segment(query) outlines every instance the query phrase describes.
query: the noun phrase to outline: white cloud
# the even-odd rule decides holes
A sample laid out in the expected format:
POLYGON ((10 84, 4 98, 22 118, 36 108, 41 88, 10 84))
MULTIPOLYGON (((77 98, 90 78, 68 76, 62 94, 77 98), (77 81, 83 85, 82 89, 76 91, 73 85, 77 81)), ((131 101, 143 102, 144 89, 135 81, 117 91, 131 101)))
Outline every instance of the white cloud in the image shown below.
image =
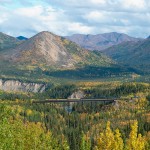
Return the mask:
POLYGON ((41 15, 41 14, 43 11, 43 7, 41 6, 33 6, 35 7, 21 8, 20 8, 14 11, 15 14, 26 17, 36 17, 40 15, 41 15))
POLYGON ((21 34, 29 37, 38 32, 47 30, 59 35, 66 35, 70 33, 82 32, 83 33, 89 33, 91 30, 91 28, 81 23, 75 22, 71 22, 67 19, 69 18, 62 9, 54 9, 53 7, 49 6, 34 6, 32 7, 27 7, 19 8, 15 10, 10 13, 6 13, 7 10, 5 10, 5 15, 7 14, 6 20, 2 20, 2 15, 0 15, 0 24, 1 22, 0 30, 2 30, 6 33, 8 33, 12 35, 17 36, 21 34), (9 32, 8 30, 9 28, 9 32))
POLYGON ((11 2, 13 0, 0 0, 0 3, 3 4, 11 2))
POLYGON ((55 21, 57 22, 59 11, 58 12, 54 12, 54 10, 49 6, 45 8, 46 7, 40 6, 35 6, 31 7, 27 7, 19 8, 15 10, 10 12, 9 10, 5 10, 2 15, 1 13, 0 15, 0 19, 3 15, 7 16, 5 18, 6 20, 2 22, 1 23, 0 30, 3 30, 4 32, 8 32, 8 29, 10 30, 9 33, 10 33, 15 36, 22 34, 27 35, 25 36, 30 36, 40 31, 45 30, 52 29, 49 27, 54 26, 56 26, 55 21))
POLYGON ((18 0, 19 4, 17 9, 12 7, 10 9, 9 6, 4 4, 9 4, 13 0, 0 0, 0 31, 16 36, 21 35, 30 36, 34 34, 43 30, 47 30, 55 33, 59 35, 69 35, 75 33, 95 34, 107 32, 114 32, 112 31, 120 32, 124 32, 131 35, 136 36, 148 36, 150 33, 150 12, 149 14, 150 6, 150 0, 88 0, 84 1, 78 0, 66 0, 62 1, 58 0, 32 0, 32 2, 29 0, 25 0, 21 1, 22 3, 18 0), (31 5, 23 5, 24 3, 27 4, 33 4, 31 5))
POLYGON ((1 24, 7 20, 7 16, 4 14, 2 14, 0 20, 0 24, 1 24))
POLYGON ((81 33, 86 34, 91 33, 93 29, 91 29, 93 28, 80 23, 69 23, 68 26, 68 30, 73 33, 79 33, 83 34, 81 33))
POLYGON ((97 4, 106 4, 106 0, 91 0, 92 3, 97 4))
POLYGON ((92 21, 101 21, 105 19, 106 18, 104 13, 99 11, 91 11, 90 13, 85 15, 85 18, 92 21))
POLYGON ((146 2, 143 0, 123 0, 123 7, 130 9, 145 9, 146 7, 146 2))

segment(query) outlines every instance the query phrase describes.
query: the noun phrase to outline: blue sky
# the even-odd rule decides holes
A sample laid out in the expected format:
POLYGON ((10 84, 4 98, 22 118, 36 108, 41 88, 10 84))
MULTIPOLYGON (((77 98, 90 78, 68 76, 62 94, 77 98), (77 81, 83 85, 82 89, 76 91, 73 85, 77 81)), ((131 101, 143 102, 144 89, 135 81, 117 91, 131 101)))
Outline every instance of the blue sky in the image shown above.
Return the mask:
POLYGON ((85 34, 95 34, 111 32, 116 32, 125 33, 137 37, 146 37, 150 35, 150 0, 0 0, 0 31, 13 36, 23 35, 29 37, 41 31, 49 31, 62 36, 66 35, 70 35, 78 33, 85 34))

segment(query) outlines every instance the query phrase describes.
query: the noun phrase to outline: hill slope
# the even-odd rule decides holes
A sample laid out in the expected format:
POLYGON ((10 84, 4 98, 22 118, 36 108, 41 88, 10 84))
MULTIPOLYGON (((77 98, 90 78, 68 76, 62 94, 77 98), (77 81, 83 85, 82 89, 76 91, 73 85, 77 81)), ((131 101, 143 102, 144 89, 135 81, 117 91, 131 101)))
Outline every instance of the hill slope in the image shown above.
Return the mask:
POLYGON ((104 54, 108 55, 110 57, 116 61, 120 63, 122 63, 132 67, 137 68, 145 72, 149 72, 150 74, 150 39, 148 38, 142 41, 136 42, 128 42, 117 45, 109 48, 104 51, 104 54))
POLYGON ((21 43, 21 41, 11 36, 5 34, 1 32, 0 33, 0 51, 11 48, 13 48, 21 43))
POLYGON ((90 35, 77 34, 70 36, 66 36, 66 38, 76 43, 82 47, 90 50, 96 50, 101 51, 105 49, 114 45, 121 44, 119 43, 130 41, 137 41, 140 39, 132 37, 131 37, 125 34, 113 32, 111 33, 106 33, 102 34, 92 35, 88 34, 90 35))
POLYGON ((2 56, 7 60, 12 61, 10 62, 15 63, 27 65, 35 65, 39 66, 40 65, 55 66, 59 68, 61 67, 68 68, 73 68, 79 65, 97 65, 106 66, 111 64, 112 60, 100 54, 96 54, 95 52, 91 52, 82 48, 81 48, 74 43, 66 39, 61 37, 45 31, 45 32, 38 33, 38 34, 27 40, 18 46, 13 49, 9 51, 3 52, 2 56))

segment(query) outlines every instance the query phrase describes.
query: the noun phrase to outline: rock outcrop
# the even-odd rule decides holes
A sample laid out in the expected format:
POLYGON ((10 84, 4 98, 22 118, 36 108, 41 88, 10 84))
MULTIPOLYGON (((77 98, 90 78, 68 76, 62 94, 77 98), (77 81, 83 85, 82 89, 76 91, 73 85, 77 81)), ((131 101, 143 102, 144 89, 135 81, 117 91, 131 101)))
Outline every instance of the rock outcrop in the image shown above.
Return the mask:
POLYGON ((79 91, 72 93, 72 95, 67 98, 69 99, 80 99, 85 97, 85 95, 83 91, 79 90, 79 91))
POLYGON ((15 80, 6 80, 0 79, 0 90, 6 91, 21 92, 33 92, 35 93, 40 92, 40 93, 44 91, 45 91, 46 84, 45 86, 45 84, 33 83, 26 83, 15 80))

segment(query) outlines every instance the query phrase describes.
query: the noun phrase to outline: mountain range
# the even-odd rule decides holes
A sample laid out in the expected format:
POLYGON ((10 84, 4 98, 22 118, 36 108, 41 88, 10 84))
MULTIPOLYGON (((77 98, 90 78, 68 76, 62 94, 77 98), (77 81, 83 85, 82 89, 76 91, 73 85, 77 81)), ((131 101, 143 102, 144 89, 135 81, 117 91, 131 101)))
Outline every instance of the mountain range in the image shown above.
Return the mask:
MULTIPOLYGON (((19 45, 13 46, 9 45, 10 41, 7 42, 9 49, 7 47, 0 52, 0 78, 15 78, 31 80, 44 80, 48 80, 52 77, 66 77, 66 75, 69 79, 72 75, 78 78, 81 74, 83 78, 92 78, 106 74, 109 74, 111 67, 116 68, 116 63, 111 59, 105 55, 99 52, 86 50, 87 49, 82 48, 75 43, 66 39, 66 38, 58 36, 50 32, 43 31, 30 38, 26 40, 19 40, 19 45), (99 70, 99 72, 102 72, 100 68, 104 71, 98 76, 96 70, 99 70), (92 68, 94 71, 94 73, 91 73, 92 68), (106 72, 105 68, 108 68, 106 72)), ((16 39, 15 40, 14 45, 18 39, 13 38, 12 40, 16 39)), ((129 71, 124 71, 127 72, 129 71)))
POLYGON ((149 62, 150 54, 150 39, 148 38, 146 39, 134 38, 127 35, 114 32, 100 35, 81 35, 71 36, 75 39, 86 45, 88 42, 95 47, 99 47, 96 52, 91 46, 90 49, 92 50, 86 49, 89 46, 83 46, 79 44, 74 41, 69 40, 69 37, 63 37, 59 36, 47 31, 44 31, 39 33, 28 39, 22 36, 16 38, 7 35, 3 33, 0 33, 0 71, 0 77, 9 77, 34 78, 53 77, 74 78, 96 78, 116 76, 125 76, 128 74, 138 74, 149 73, 150 67, 150 60, 149 62), (99 46, 96 42, 101 40, 99 46), (83 38, 86 42, 84 43, 83 38))
POLYGON ((89 35, 79 34, 75 34, 71 36, 66 36, 66 38, 74 42, 80 46, 87 49, 91 50, 95 50, 102 51, 114 45, 117 45, 121 43, 131 41, 135 42, 141 40, 140 38, 135 38, 122 33, 112 32, 111 33, 107 33, 94 35, 87 34, 89 35))

